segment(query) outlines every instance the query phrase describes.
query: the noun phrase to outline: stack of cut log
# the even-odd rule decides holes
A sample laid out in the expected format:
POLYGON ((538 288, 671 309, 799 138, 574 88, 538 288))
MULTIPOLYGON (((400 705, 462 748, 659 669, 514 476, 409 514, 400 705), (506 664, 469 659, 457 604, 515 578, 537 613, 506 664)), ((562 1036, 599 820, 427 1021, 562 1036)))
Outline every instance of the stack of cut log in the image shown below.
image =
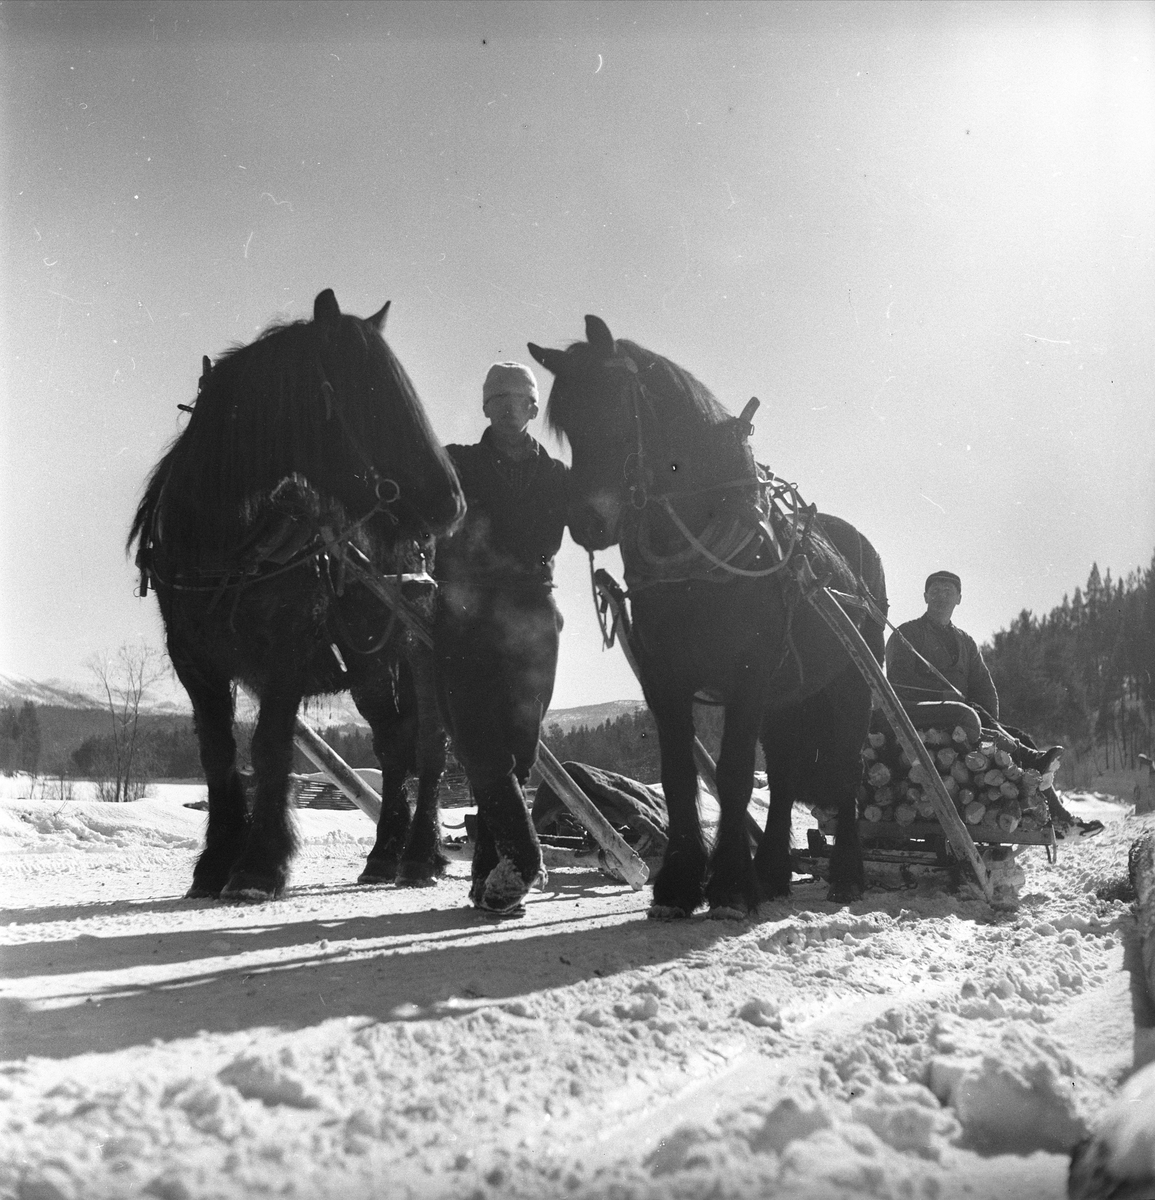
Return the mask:
MULTIPOLYGON (((1037 832, 1049 819, 1046 800, 1041 790, 1051 783, 1051 778, 1017 765, 1009 752, 986 740, 973 744, 960 726, 952 731, 930 729, 918 731, 948 794, 973 835, 1007 839, 1018 831, 1037 832)), ((857 792, 859 818, 874 823, 891 823, 901 827, 938 819, 923 765, 911 762, 890 731, 871 733, 863 750, 863 776, 857 792)), ((817 807, 811 810, 824 834, 835 833, 835 813, 817 807)))

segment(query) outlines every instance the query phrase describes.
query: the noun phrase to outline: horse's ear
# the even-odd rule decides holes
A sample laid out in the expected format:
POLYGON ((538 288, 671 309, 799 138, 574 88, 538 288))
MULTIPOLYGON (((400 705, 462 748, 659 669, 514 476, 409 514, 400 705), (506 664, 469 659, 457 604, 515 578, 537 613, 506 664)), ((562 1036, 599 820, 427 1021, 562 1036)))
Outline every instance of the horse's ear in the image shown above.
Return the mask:
POLYGON ((392 301, 387 301, 379 311, 369 318, 369 322, 375 327, 378 333, 382 333, 390 307, 392 301))
POLYGON ((318 323, 335 323, 341 314, 333 289, 326 289, 317 295, 314 306, 314 321, 318 323))
POLYGON ((533 343, 527 343, 530 354, 537 362, 556 376, 560 374, 566 361, 564 352, 559 350, 540 347, 533 343))
POLYGON ((604 358, 613 357, 616 353, 616 344, 613 336, 605 322, 595 315, 587 315, 585 319, 586 339, 590 346, 604 358))

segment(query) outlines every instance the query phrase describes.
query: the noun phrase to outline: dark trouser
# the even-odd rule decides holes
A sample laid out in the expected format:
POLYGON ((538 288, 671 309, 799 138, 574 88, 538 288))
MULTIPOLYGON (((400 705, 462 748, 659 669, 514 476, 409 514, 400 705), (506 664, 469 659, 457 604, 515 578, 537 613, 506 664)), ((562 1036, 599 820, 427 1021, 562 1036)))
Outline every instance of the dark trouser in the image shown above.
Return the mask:
MULTIPOLYGON (((940 728, 948 731, 959 724, 967 731, 972 743, 988 736, 999 748, 1008 750, 1020 765, 1030 761, 1027 752, 1034 752, 1036 756, 1042 756, 1034 742, 1023 730, 1003 725, 996 721, 983 708, 970 706, 959 701, 905 703, 904 706, 916 729, 940 728)), ((1071 813, 1063 807, 1053 786, 1047 786, 1041 790, 1048 804, 1049 815, 1056 826, 1069 826, 1074 819, 1071 813)))
POLYGON ((467 775, 478 806, 479 836, 473 867, 474 882, 483 881, 500 859, 508 859, 528 887, 541 867, 540 849, 528 815, 523 788, 537 754, 541 722, 551 700, 556 670, 561 617, 547 589, 478 589, 452 583, 445 585, 434 630, 439 679, 439 704, 457 757, 467 775))
POLYGON ((903 705, 916 729, 938 728, 950 733, 956 727, 960 726, 965 730, 970 741, 977 744, 981 735, 981 723, 979 715, 974 708, 960 701, 924 701, 920 702, 908 702, 903 705))

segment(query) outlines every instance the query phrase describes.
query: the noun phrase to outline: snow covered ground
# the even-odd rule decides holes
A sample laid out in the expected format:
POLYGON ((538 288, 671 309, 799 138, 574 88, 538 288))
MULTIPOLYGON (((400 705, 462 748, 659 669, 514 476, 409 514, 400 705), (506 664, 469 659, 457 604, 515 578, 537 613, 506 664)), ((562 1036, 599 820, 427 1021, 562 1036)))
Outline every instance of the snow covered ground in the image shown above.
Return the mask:
POLYGON ((413 891, 353 884, 373 831, 359 811, 300 811, 303 848, 286 898, 260 908, 182 899, 206 817, 182 805, 204 789, 160 787, 154 798, 120 806, 28 796, 28 781, 5 780, 0 798, 0 1196, 29 1200, 282 1196, 339 1200, 379 1197, 616 1197, 925 1198, 929 1200, 1049 1200, 1065 1196, 1068 1148, 1088 1131, 1130 1070, 1155 1055, 1129 904, 1113 896, 1126 877, 1127 847, 1151 818, 1097 796, 1066 796, 1072 810, 1107 821, 1106 833, 1047 862, 1040 848, 1019 852, 1028 877, 1018 912, 1006 914, 949 894, 933 876, 912 887, 877 886, 849 910, 826 903, 823 883, 799 881, 791 901, 767 906, 752 922, 647 922, 647 897, 583 867, 555 868, 520 920, 497 922, 467 908, 468 862, 455 860, 444 883, 413 891))

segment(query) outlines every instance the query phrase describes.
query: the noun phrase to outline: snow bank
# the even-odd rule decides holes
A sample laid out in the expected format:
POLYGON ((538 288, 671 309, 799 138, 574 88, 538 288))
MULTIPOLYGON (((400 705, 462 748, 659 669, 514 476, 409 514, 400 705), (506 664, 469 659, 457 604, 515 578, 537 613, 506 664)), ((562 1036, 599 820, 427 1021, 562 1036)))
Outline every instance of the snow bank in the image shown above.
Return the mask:
POLYGON ((648 897, 582 868, 556 868, 521 920, 497 922, 467 908, 468 863, 452 862, 447 879, 432 889, 361 888, 353 883, 374 832, 359 811, 300 811, 304 844, 288 894, 279 903, 255 907, 183 900, 205 814, 182 807, 190 792, 164 792, 134 805, 58 804, 11 796, 0 801, 0 845, 9 913, 0 919, 5 969, 0 1005, 6 1057, 0 1063, 0 1195, 36 1200, 146 1196, 169 1200, 277 1195, 355 1200, 372 1197, 734 1197, 1055 1200, 1064 1196, 1069 1149, 1099 1121, 1142 1046, 1125 961, 1135 925, 1126 902, 1109 898, 1141 820, 1101 800, 1107 832, 1048 865, 1040 849, 1020 855, 1027 879, 1020 911, 1001 915, 927 877, 908 889, 875 888, 849 909, 826 903, 824 884, 799 879, 791 902, 769 905, 751 922, 647 922, 648 897))

